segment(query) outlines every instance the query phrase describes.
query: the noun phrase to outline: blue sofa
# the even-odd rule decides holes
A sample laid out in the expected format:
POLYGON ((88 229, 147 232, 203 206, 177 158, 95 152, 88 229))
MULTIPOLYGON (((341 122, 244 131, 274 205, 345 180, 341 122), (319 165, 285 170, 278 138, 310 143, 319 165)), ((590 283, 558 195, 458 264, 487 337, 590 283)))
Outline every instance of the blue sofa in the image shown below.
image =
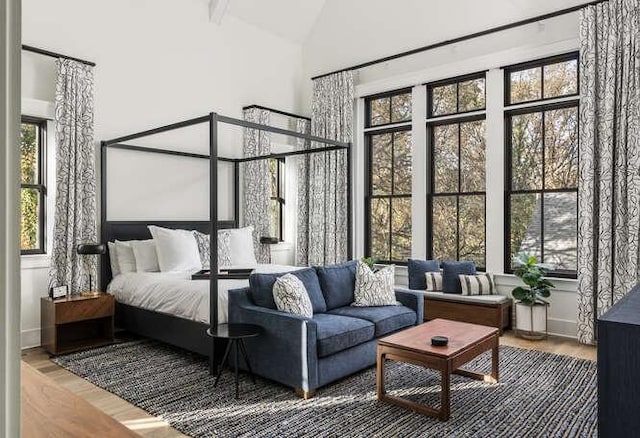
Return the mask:
POLYGON ((313 395, 318 388, 375 364, 376 360, 376 339, 423 322, 423 295, 419 292, 396 288, 396 299, 403 305, 376 307, 352 307, 355 282, 355 261, 338 265, 304 269, 292 272, 304 283, 310 296, 314 312, 313 318, 306 318, 298 315, 278 311, 272 298, 272 288, 276 278, 282 274, 252 274, 249 288, 229 290, 229 323, 255 324, 264 328, 264 333, 259 337, 246 340, 248 353, 254 373, 294 388, 297 394, 306 398, 313 395))

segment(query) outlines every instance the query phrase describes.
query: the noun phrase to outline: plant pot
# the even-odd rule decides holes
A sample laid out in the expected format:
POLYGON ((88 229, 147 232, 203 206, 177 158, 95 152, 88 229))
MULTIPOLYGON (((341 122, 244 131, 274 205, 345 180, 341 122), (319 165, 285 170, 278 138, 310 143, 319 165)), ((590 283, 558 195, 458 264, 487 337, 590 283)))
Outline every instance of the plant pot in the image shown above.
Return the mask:
POLYGON ((520 337, 531 340, 540 340, 546 338, 547 334, 547 305, 543 304, 528 305, 523 303, 516 303, 516 334, 520 337))

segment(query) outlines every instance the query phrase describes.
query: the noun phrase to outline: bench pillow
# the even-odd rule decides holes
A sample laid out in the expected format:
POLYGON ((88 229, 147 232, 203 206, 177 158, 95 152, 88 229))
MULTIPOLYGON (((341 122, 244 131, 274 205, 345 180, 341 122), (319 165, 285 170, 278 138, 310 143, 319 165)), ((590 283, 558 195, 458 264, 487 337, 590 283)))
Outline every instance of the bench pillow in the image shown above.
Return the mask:
POLYGON ((473 295, 493 295, 495 292, 495 287, 492 275, 488 273, 480 273, 482 274, 468 275, 461 274, 459 277, 462 295, 472 296, 473 295))
POLYGON ((470 261, 442 261, 443 275, 443 291, 446 293, 450 293, 461 294, 462 292, 459 275, 475 275, 476 271, 475 264, 470 261))
POLYGON ((425 279, 425 273, 430 272, 439 272, 440 267, 438 260, 430 260, 408 259, 408 285, 409 289, 422 290, 427 290, 427 285, 425 279))
POLYGON ((326 304, 327 309, 329 310, 350 305, 354 300, 354 295, 356 276, 356 269, 357 261, 354 260, 335 265, 319 266, 315 268, 317 273, 326 304))
POLYGON ((442 273, 438 272, 427 272, 423 275, 425 275, 426 288, 424 289, 427 291, 443 291, 443 280, 442 273))
POLYGON ((250 292, 251 298, 256 305, 272 309, 277 309, 273 296, 273 287, 277 279, 287 274, 295 275, 303 283, 308 293, 312 306, 313 313, 321 313, 326 312, 327 308, 321 289, 317 274, 314 268, 307 268, 291 272, 275 273, 254 273, 249 276, 250 292))

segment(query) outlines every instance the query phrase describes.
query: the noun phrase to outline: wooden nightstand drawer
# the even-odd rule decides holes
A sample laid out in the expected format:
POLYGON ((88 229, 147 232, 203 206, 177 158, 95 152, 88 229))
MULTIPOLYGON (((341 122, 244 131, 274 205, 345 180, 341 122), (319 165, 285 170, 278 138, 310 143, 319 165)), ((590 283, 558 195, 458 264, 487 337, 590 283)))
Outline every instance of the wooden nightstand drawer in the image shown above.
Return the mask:
POLYGON ((56 324, 62 324, 72 322, 81 321, 105 317, 111 317, 114 313, 114 301, 112 296, 102 296, 96 298, 77 301, 70 301, 56 304, 55 309, 55 320, 56 324))

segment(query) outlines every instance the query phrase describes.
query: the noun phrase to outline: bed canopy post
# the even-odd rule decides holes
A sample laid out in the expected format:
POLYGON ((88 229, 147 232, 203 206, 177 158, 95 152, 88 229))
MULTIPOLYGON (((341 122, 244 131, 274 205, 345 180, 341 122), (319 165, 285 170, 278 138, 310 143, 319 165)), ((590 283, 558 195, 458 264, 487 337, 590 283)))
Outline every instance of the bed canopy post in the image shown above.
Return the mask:
MULTIPOLYGON (((218 238, 218 215, 217 206, 218 202, 217 183, 218 167, 217 169, 218 157, 218 115, 212 111, 209 115, 209 163, 210 167, 209 178, 210 206, 210 269, 209 284, 210 298, 209 302, 210 308, 210 326, 212 331, 216 330, 218 323, 218 260, 217 256, 218 238)), ((209 359, 210 374, 214 374, 217 370, 215 355, 215 344, 213 336, 211 339, 211 353, 209 359)), ((239 220, 236 216, 235 221, 239 220)))

